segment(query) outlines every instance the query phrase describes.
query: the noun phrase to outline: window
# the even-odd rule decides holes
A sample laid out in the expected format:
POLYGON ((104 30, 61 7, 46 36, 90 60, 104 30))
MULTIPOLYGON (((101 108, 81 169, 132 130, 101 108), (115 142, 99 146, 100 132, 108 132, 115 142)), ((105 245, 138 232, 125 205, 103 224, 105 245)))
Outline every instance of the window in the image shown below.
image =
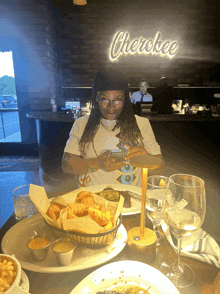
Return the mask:
POLYGON ((0 142, 21 142, 21 136, 20 129, 18 108, 16 91, 15 82, 15 78, 12 51, 6 51, 4 52, 0 52, 0 142))

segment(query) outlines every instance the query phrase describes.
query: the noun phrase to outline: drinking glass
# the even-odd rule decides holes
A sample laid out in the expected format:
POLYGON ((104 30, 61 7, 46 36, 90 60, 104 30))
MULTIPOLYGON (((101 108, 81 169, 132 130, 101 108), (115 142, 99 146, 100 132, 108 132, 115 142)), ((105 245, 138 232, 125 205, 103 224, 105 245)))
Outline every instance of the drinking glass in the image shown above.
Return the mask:
POLYGON ((19 187, 18 187, 13 190, 14 203, 15 215, 16 220, 19 221, 35 214, 39 212, 38 211, 36 207, 32 201, 29 196, 29 189, 30 185, 24 185, 19 187))
POLYGON ((149 218, 150 219, 153 225, 153 229, 157 236, 156 246, 160 245, 161 234, 160 236, 159 230, 161 223, 163 219, 163 214, 166 197, 166 189, 168 184, 169 178, 164 176, 154 175, 156 176, 152 176, 148 177, 147 188, 147 207, 146 205, 148 219, 149 218))
POLYGON ((187 265, 181 262, 180 261, 181 242, 184 237, 192 235, 196 230, 200 228, 204 220, 206 208, 205 185, 203 180, 197 176, 185 174, 174 174, 169 179, 168 188, 171 194, 167 196, 168 203, 165 211, 164 220, 169 227, 171 232, 177 240, 177 258, 175 262, 169 266, 169 265, 163 263, 160 269, 167 277, 171 279, 175 286, 181 288, 189 286, 194 282, 194 274, 191 268, 187 265))

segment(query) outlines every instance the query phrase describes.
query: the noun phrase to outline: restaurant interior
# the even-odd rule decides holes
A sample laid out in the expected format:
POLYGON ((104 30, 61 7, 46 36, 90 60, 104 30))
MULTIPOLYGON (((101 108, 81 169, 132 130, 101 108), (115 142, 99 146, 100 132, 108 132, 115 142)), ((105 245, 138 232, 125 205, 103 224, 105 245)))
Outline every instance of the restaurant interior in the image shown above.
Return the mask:
MULTIPOLYGON (((162 77, 167 77, 176 97, 174 104, 182 103, 182 108, 171 114, 159 114, 148 111, 140 114, 149 119, 157 141, 160 145, 165 163, 164 177, 180 173, 195 175, 204 180, 206 193, 206 215, 202 227, 220 246, 220 219, 219 215, 220 183, 219 179, 220 169, 220 143, 219 139, 220 117, 220 44, 219 37, 220 23, 219 18, 220 8, 218 0, 148 0, 120 0, 0 0, 0 52, 12 51, 13 58, 21 138, 21 142, 0 142, 0 227, 4 228, 1 232, 1 239, 5 232, 4 226, 13 213, 13 189, 24 184, 35 184, 43 186, 55 196, 61 195, 77 188, 77 179, 63 173, 61 163, 64 148, 74 121, 74 111, 67 108, 69 102, 80 102, 81 109, 85 109, 89 102, 94 78, 98 70, 112 68, 125 77, 131 93, 139 90, 139 81, 144 77, 149 83, 148 92, 153 94, 162 77), (183 107, 186 102, 190 109, 187 113, 183 107), (17 160, 20 167, 15 167, 17 160), (3 165, 7 161, 8 168, 3 165)), ((66 287, 61 278, 66 276, 61 272, 56 285, 54 277, 40 274, 45 288, 41 291, 33 272, 29 272, 30 292, 34 294, 43 293, 49 294, 70 293, 71 285, 66 287), (49 288, 49 279, 55 283, 53 289, 49 288)), ((200 280, 205 276, 203 284, 213 283, 218 271, 210 267, 206 272, 202 262, 194 266, 204 270, 197 279, 194 288, 181 289, 179 293, 201 293, 200 280)), ((79 271, 74 286, 92 271, 79 271)), ((148 226, 152 227, 149 221, 148 226)))

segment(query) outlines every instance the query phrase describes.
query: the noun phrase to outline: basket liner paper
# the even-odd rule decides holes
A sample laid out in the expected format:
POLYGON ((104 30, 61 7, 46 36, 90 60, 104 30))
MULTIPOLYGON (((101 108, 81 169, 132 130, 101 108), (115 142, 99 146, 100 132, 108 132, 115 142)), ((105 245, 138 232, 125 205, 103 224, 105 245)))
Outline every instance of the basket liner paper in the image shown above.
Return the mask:
MULTIPOLYGON (((29 193, 32 201, 35 205, 48 224, 61 229, 88 234, 97 234, 102 233, 108 230, 104 227, 100 226, 94 221, 93 221, 89 215, 83 217, 79 217, 75 219, 67 219, 67 213, 65 208, 61 211, 60 216, 58 220, 52 220, 46 213, 51 204, 52 199, 49 200, 45 191, 44 187, 39 186, 31 184, 29 193)), ((112 220, 114 227, 116 224, 119 216, 122 210, 124 201, 124 197, 120 196, 119 202, 112 202, 105 199, 91 192, 94 198, 97 205, 102 205, 104 211, 111 211, 112 220)), ((55 202, 61 204, 65 206, 69 203, 74 203, 77 196, 81 191, 89 191, 85 188, 78 189, 63 195, 55 199, 55 202)))

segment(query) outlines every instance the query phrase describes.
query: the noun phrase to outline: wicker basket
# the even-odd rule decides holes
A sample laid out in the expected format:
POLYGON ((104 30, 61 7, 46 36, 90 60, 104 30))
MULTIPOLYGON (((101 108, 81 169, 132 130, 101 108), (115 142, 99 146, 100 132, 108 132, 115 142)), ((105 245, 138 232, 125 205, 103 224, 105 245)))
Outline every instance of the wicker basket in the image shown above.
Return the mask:
POLYGON ((103 233, 95 234, 86 234, 70 231, 68 231, 68 235, 67 236, 67 231, 64 230, 53 226, 49 224, 45 221, 46 225, 50 228, 53 234, 56 238, 63 238, 68 236, 69 238, 73 240, 79 244, 82 244, 88 247, 101 247, 106 246, 112 243, 113 243, 114 240, 117 234, 118 229, 121 224, 122 220, 122 216, 120 215, 117 221, 117 225, 112 229, 103 233))

